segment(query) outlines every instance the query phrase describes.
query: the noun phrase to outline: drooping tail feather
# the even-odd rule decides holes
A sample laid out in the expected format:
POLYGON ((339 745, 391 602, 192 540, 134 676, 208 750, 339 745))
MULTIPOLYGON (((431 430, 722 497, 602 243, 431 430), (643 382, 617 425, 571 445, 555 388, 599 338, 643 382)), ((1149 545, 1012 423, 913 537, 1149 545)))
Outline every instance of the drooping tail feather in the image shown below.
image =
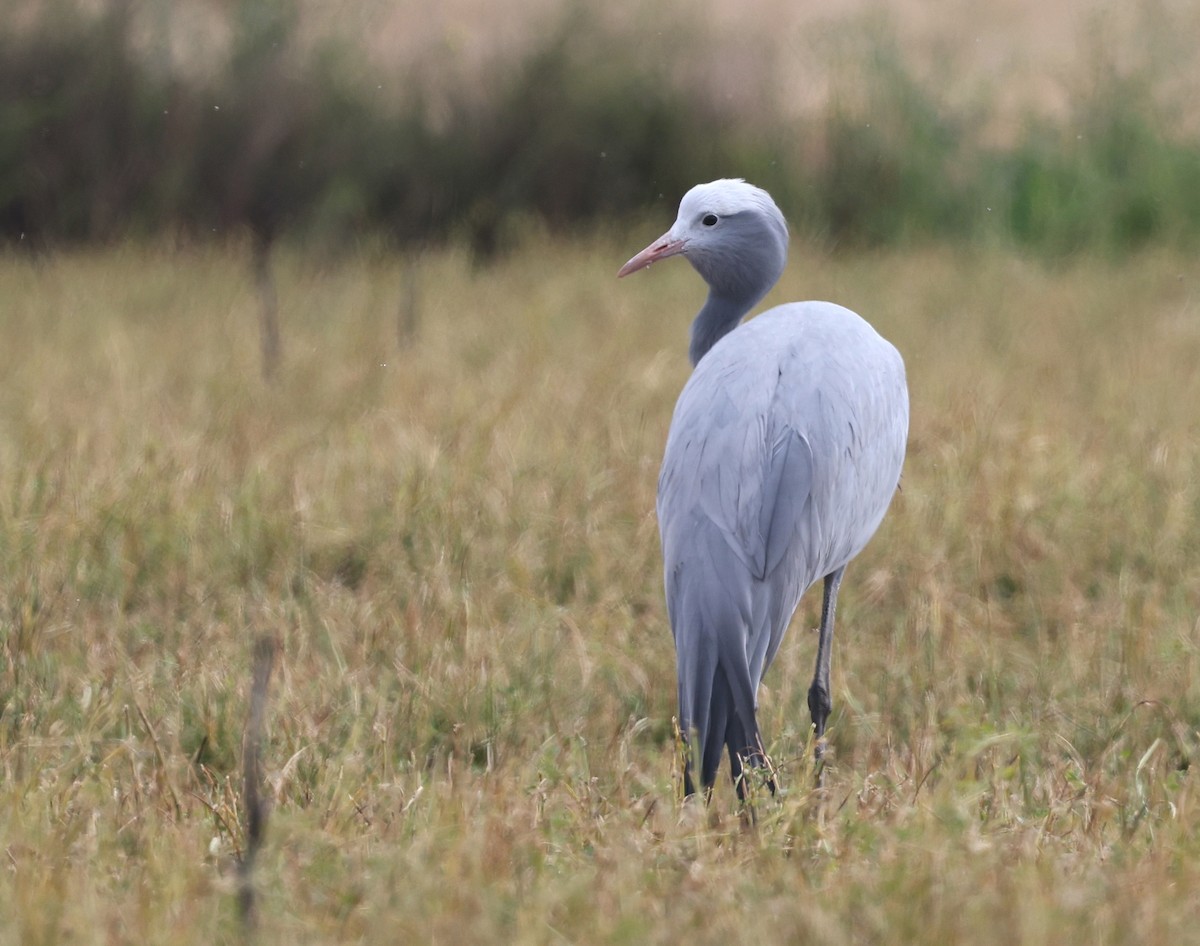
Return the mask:
POLYGON ((751 674, 747 643, 759 638, 752 598, 753 583, 736 580, 745 568, 723 534, 704 517, 691 520, 685 548, 672 533, 664 533, 664 561, 670 563, 666 570, 666 597, 676 648, 681 732, 689 740, 685 776, 685 792, 695 793, 694 778, 698 771, 700 788, 707 793, 714 785, 723 750, 727 750, 739 795, 744 797, 743 766, 766 763, 755 714, 757 680, 751 674))
POLYGON ((679 655, 679 695, 682 731, 689 742, 685 772, 685 792, 692 795, 696 792, 692 771, 693 764, 699 764, 700 786, 707 794, 714 785, 724 749, 729 753, 732 777, 740 797, 744 797, 743 765, 759 766, 766 763, 756 719, 754 686, 745 654, 737 633, 728 633, 733 628, 726 628, 726 632, 692 638, 694 643, 702 642, 708 646, 694 647, 679 655))

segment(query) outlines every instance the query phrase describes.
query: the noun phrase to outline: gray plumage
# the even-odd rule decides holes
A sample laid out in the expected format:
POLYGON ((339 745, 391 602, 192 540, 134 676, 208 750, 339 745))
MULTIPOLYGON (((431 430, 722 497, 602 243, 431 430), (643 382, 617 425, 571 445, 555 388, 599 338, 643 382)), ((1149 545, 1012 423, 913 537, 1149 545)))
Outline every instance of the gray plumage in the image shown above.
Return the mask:
MULTIPOLYGON (((785 265, 788 239, 785 219, 767 193, 740 180, 720 180, 693 188, 683 199, 673 228, 622 267, 621 277, 671 255, 683 254, 709 284, 709 296, 693 324, 690 353, 695 368, 675 407, 659 481, 657 508, 664 555, 666 601, 676 644, 680 725, 699 764, 701 787, 711 790, 724 747, 740 794, 743 763, 764 764, 765 756, 755 716, 758 684, 773 660, 802 594, 820 578, 825 586, 816 670, 808 696, 820 757, 829 710, 829 658, 837 591, 846 565, 865 546, 881 522, 899 482, 907 438, 908 402, 903 362, 897 350, 852 311, 824 301, 780 305, 739 326, 740 321, 777 281, 785 265)), ((695 792, 690 751, 684 791, 695 792)))

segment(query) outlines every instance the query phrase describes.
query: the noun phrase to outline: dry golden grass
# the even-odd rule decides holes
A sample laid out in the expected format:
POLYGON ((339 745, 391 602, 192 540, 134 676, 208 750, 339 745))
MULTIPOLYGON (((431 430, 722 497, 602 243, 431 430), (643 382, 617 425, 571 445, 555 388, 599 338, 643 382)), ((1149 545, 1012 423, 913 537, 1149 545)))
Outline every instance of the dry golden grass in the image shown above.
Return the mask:
POLYGON ((1000 251, 925 250, 831 259, 797 246, 784 284, 768 299, 832 298, 860 310, 901 347, 909 368, 914 418, 904 487, 880 533, 847 574, 834 657, 833 763, 824 797, 809 790, 806 695, 817 601, 805 601, 763 695, 763 725, 787 791, 759 801, 757 828, 745 828, 723 783, 708 812, 680 808, 672 739, 673 655, 663 607, 652 497, 672 402, 686 377, 685 332, 702 287, 683 263, 617 284, 615 269, 651 232, 571 245, 533 239, 517 258, 478 272, 454 252, 422 260, 422 325, 413 345, 396 344, 402 266, 368 251, 325 266, 294 256, 279 261, 285 366, 272 389, 259 382, 249 263, 231 249, 168 254, 131 247, 0 265, 0 944, 237 940, 234 863, 243 843, 239 759, 255 636, 280 640, 263 757, 274 808, 259 863, 259 942, 448 942, 1183 943, 1200 941, 1200 811, 1189 773, 1200 723, 1200 301, 1192 259, 1162 251, 1122 262, 1082 258, 1051 270, 1000 251))

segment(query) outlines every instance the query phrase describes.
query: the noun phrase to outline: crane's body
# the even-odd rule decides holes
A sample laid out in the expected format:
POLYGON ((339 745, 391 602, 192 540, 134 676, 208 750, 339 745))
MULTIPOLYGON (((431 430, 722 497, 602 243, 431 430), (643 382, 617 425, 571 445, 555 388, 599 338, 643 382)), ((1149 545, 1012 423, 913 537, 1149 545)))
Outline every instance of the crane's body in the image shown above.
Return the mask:
POLYGON ((659 481, 658 512, 663 549, 666 597, 678 653, 681 717, 698 733, 733 729, 701 758, 702 783, 711 784, 723 745, 751 760, 761 751, 752 715, 758 683, 773 660, 802 594, 815 582, 844 568, 863 548, 881 523, 897 485, 905 449, 908 413, 890 409, 905 389, 903 362, 895 349, 852 311, 827 303, 800 303, 777 307, 749 321, 717 343, 699 363, 676 404, 659 481), (741 695, 730 683, 731 676, 744 677, 753 687, 741 695))
MULTIPOLYGON (((826 583, 817 666, 808 697, 820 748, 829 711, 829 656, 837 591, 846 564, 861 551, 882 521, 899 481, 907 437, 908 402, 903 361, 895 348, 852 311, 824 301, 780 305, 739 326, 741 319, 777 280, 786 257, 787 233, 782 216, 765 192, 739 181, 720 181, 694 188, 684 199, 674 228, 623 267, 621 276, 670 255, 685 254, 710 285, 710 297, 693 324, 691 356, 696 367, 676 404, 660 476, 657 507, 663 548, 666 598, 676 647, 680 726, 696 751, 702 787, 711 788, 725 748, 740 792, 743 763, 760 764, 766 760, 755 717, 758 685, 774 658, 802 594, 821 578, 826 583)), ((690 755, 685 780, 687 794, 695 791, 690 755)))

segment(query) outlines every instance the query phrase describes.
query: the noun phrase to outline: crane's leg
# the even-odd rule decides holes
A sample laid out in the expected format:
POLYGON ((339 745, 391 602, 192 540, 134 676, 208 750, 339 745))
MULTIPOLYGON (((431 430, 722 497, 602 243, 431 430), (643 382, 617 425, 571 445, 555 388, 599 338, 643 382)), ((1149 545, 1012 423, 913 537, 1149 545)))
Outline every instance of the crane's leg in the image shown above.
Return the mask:
POLYGON ((845 565, 824 578, 824 593, 815 674, 808 695, 808 701, 816 736, 815 756, 818 763, 823 760, 825 748, 824 732, 832 706, 830 691, 830 671, 831 649, 834 625, 837 593, 845 570, 845 565))

